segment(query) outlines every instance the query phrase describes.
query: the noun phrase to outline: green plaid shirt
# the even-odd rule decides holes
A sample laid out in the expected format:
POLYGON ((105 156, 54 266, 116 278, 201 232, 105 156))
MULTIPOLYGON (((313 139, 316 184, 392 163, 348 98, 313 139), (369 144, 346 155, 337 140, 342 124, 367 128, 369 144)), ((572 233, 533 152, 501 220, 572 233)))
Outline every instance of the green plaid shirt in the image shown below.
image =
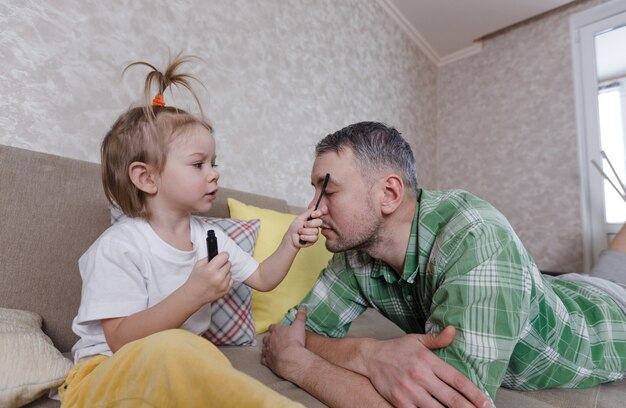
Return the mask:
MULTIPOLYGON (((622 379, 626 370, 626 316, 616 303, 603 292, 585 284, 555 279, 545 280, 503 215, 488 203, 464 191, 456 190, 442 192, 422 190, 412 227, 402 276, 398 276, 388 265, 357 250, 336 253, 301 304, 307 308, 309 330, 331 337, 343 337, 354 319, 369 307, 374 308, 408 333, 438 332, 450 324, 457 329, 457 336, 451 346, 434 351, 438 356, 464 374, 493 398, 499 385, 518 390, 532 390, 554 387, 580 388, 622 379)), ((285 323, 291 323, 296 315, 294 307, 286 314, 285 323)))

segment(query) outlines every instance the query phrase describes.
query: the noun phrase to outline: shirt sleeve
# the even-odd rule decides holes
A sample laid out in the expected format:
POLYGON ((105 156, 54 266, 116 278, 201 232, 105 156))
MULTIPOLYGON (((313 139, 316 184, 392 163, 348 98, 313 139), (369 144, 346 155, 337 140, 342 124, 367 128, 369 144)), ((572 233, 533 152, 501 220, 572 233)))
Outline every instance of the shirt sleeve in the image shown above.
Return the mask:
POLYGON ((81 257, 79 261, 79 268, 83 282, 80 306, 77 317, 77 324, 107 318, 124 317, 147 308, 148 302, 148 292, 144 277, 141 271, 142 265, 146 262, 140 252, 128 244, 117 239, 111 233, 99 238, 81 257))
POLYGON ((367 309, 367 302, 361 294, 358 283, 346 259, 345 253, 339 253, 334 255, 328 265, 321 273, 313 287, 305 297, 300 304, 290 309, 286 314, 282 324, 289 325, 294 322, 297 309, 304 306, 307 311, 307 320, 306 327, 311 331, 329 337, 341 338, 345 336, 352 322, 367 309))
POLYGON ((426 324, 426 332, 438 332, 450 324, 457 329, 456 338, 450 346, 433 351, 441 358, 464 374, 493 398, 503 379, 512 353, 528 320, 530 285, 528 269, 522 265, 521 244, 514 239, 515 235, 504 226, 483 224, 471 228, 465 236, 449 239, 441 244, 441 263, 435 267, 443 268, 438 273, 444 278, 434 294, 430 316, 426 324))

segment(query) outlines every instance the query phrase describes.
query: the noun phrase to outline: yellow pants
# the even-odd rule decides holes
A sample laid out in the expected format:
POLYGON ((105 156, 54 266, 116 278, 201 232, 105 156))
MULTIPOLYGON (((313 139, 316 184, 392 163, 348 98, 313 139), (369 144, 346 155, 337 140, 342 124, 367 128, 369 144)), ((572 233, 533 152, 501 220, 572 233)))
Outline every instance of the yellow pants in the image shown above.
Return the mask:
POLYGON ((184 330, 177 329, 164 331, 127 344, 111 357, 97 356, 83 360, 74 366, 59 389, 62 407, 184 407, 303 407, 272 390, 258 381, 235 369, 224 355, 211 343, 205 339, 184 330))

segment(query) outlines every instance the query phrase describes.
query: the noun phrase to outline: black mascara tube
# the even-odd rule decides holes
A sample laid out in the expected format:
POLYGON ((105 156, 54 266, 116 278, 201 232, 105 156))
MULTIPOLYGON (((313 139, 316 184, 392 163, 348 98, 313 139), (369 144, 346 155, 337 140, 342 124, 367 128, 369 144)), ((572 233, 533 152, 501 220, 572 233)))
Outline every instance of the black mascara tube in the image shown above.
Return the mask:
POLYGON ((218 252, 217 245, 217 238, 216 238, 214 230, 208 230, 207 232, 207 236, 206 241, 207 247, 208 261, 210 261, 216 256, 218 252))

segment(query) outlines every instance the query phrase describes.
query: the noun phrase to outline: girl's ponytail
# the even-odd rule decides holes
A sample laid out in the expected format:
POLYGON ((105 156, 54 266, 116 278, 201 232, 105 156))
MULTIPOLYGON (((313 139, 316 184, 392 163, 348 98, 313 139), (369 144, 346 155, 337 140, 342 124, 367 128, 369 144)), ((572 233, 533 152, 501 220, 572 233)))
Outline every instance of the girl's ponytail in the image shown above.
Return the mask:
POLYGON ((205 119, 200 101, 192 86, 190 81, 194 80, 203 85, 198 79, 189 74, 177 72, 180 66, 195 59, 201 59, 195 56, 185 56, 179 53, 174 59, 170 61, 164 73, 163 73, 151 64, 143 61, 137 61, 126 66, 122 73, 123 76, 129 68, 141 65, 151 68, 151 70, 146 77, 144 86, 145 108, 146 116, 151 119, 155 118, 159 108, 163 108, 166 106, 164 96, 166 89, 172 86, 182 86, 188 90, 195 100, 200 112, 201 118, 205 119), (156 87, 157 91, 154 97, 152 97, 152 89, 156 87))

